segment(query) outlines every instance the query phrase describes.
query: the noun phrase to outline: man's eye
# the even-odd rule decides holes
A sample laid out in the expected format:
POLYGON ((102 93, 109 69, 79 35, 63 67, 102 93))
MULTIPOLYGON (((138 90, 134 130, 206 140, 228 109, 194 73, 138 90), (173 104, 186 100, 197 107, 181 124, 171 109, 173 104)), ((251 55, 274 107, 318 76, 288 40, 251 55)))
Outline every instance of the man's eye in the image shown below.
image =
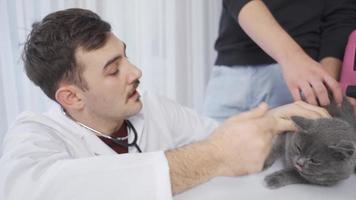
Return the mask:
POLYGON ((117 61, 113 63, 108 72, 109 75, 114 75, 118 74, 119 70, 119 65, 120 65, 119 61, 120 62, 118 59, 117 61))
POLYGON ((111 75, 117 75, 119 71, 118 69, 115 70, 109 73, 111 75))
POLYGON ((113 65, 109 67, 109 68, 106 72, 107 75, 116 75, 119 71, 117 64, 111 64, 113 65))

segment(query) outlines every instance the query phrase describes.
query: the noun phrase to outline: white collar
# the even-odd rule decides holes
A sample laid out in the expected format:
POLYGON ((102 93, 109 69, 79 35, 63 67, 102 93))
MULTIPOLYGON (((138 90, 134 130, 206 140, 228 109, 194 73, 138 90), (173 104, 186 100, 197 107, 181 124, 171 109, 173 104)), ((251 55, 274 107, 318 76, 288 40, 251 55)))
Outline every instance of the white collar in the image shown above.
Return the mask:
MULTIPOLYGON (((58 105, 45 114, 56 122, 62 125, 58 128, 66 128, 67 130, 62 131, 66 131, 70 130, 70 133, 78 137, 85 142, 86 146, 96 155, 117 154, 101 140, 91 131, 81 126, 67 116, 62 113, 62 108, 58 105)), ((140 147, 144 151, 145 148, 140 146, 142 136, 143 132, 144 122, 143 108, 137 114, 129 118, 130 122, 132 123, 135 128, 137 132, 137 142, 140 147)), ((129 152, 137 152, 136 147, 130 147, 129 152)), ((129 134, 129 140, 133 140, 134 134, 129 134)))

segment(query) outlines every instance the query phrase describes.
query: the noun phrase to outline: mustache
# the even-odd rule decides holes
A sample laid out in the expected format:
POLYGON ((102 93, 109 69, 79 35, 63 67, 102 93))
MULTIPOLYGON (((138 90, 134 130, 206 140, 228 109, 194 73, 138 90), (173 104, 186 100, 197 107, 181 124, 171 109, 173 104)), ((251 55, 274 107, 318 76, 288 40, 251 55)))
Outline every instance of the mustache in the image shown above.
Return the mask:
POLYGON ((136 80, 135 80, 133 84, 133 87, 136 91, 136 89, 139 85, 140 84, 140 80, 138 79, 136 80))
POLYGON ((127 98, 128 98, 132 95, 133 95, 136 90, 138 87, 140 83, 140 79, 139 81, 138 79, 134 81, 132 85, 133 85, 132 88, 132 90, 127 94, 127 98))

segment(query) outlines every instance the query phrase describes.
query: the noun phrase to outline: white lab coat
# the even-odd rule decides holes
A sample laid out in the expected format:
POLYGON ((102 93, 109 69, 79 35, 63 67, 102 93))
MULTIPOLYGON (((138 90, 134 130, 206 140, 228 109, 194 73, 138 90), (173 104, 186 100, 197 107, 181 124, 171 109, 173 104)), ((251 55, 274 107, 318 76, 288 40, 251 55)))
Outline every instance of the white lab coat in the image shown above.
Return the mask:
POLYGON ((109 200, 146 199, 165 200, 172 199, 168 163, 163 151, 205 138, 217 126, 217 122, 207 118, 202 118, 190 109, 180 106, 172 101, 150 93, 144 93, 142 98, 143 104, 142 110, 130 120, 138 132, 138 143, 144 153, 136 153, 136 148, 129 148, 130 154, 117 154, 90 131, 80 126, 63 114, 58 107, 45 114, 24 113, 19 117, 14 125, 8 132, 4 140, 0 162, 0 200, 109 200))

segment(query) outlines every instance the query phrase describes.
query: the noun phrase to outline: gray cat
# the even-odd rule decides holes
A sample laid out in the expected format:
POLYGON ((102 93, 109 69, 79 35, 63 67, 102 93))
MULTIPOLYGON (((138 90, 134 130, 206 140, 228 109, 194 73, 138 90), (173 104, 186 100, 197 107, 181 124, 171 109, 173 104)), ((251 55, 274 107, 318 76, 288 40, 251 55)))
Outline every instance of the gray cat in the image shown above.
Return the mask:
POLYGON ((265 163, 265 168, 271 166, 276 159, 282 157, 284 168, 265 177, 265 182, 269 188, 274 189, 282 187, 287 185, 299 183, 305 183, 322 185, 326 186, 335 184, 342 180, 346 179, 354 172, 356 172, 356 118, 354 115, 353 108, 345 98, 341 107, 337 107, 333 102, 327 109, 333 118, 324 118, 313 120, 295 116, 292 119, 299 130, 295 133, 286 133, 278 137, 268 158, 265 163))

